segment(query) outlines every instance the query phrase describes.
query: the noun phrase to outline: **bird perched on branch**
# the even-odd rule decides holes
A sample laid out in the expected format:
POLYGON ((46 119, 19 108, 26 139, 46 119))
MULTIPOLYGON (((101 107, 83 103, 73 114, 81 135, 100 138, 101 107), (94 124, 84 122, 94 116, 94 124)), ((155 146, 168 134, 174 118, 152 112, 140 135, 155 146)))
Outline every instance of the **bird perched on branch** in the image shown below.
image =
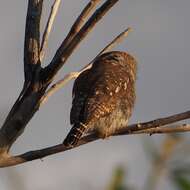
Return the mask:
POLYGON ((81 73, 75 81, 73 88, 73 96, 72 107, 70 115, 70 121, 73 126, 65 139, 63 143, 67 147, 72 147, 76 145, 83 135, 88 133, 91 131, 96 131, 100 138, 105 138, 112 135, 116 130, 126 126, 131 115, 135 100, 135 88, 136 74, 137 62, 132 56, 125 52, 113 51, 103 54, 97 58, 96 58, 91 68, 81 73))

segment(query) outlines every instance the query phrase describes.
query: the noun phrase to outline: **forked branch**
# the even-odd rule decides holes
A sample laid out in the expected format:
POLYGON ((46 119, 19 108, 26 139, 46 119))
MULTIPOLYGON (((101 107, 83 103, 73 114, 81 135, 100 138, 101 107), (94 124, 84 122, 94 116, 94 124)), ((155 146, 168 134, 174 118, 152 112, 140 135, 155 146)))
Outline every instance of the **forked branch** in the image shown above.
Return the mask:
POLYGON ((95 11, 95 12, 84 25, 80 30, 74 37, 69 44, 65 46, 64 41, 58 49, 50 64, 45 68, 44 69, 44 79, 47 83, 51 82, 57 73, 67 60, 80 43, 94 27, 98 22, 119 0, 107 0, 102 6, 95 11))
POLYGON ((72 53, 79 43, 92 29, 95 25, 118 1, 119 0, 108 0, 91 16, 89 20, 85 23, 85 21, 100 1, 101 0, 91 0, 84 9, 74 24, 73 28, 67 37, 65 41, 58 50, 51 63, 44 69, 41 66, 41 60, 43 57, 43 52, 46 46, 50 30, 51 30, 53 21, 60 3, 61 1, 55 0, 49 18, 44 34, 44 40, 40 48, 40 24, 42 12, 43 4, 43 0, 28 0, 28 7, 27 12, 25 32, 24 55, 24 66, 25 80, 23 88, 19 96, 8 115, 3 125, 0 130, 0 157, 4 157, 1 155, 9 155, 9 151, 11 147, 17 138, 23 133, 25 128, 27 124, 40 107, 41 99, 44 95, 48 87, 52 81, 55 75, 65 62, 72 53))

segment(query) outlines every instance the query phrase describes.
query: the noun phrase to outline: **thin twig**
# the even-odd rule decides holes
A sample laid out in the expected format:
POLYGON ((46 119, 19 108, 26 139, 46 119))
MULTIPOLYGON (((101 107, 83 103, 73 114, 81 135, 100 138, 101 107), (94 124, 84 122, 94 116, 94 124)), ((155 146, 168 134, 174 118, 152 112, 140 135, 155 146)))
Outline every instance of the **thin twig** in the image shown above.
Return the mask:
POLYGON ((51 96, 61 88, 67 83, 71 80, 75 78, 77 78, 80 73, 81 72, 72 72, 68 74, 64 77, 64 78, 60 80, 50 87, 41 99, 40 104, 41 105, 45 104, 46 102, 49 98, 51 96))
POLYGON ((111 42, 99 53, 97 57, 103 54, 104 53, 105 53, 109 51, 114 48, 115 45, 121 43, 124 38, 128 36, 129 32, 133 31, 131 30, 133 29, 129 27, 121 33, 111 42))
POLYGON ((102 50, 101 51, 92 61, 81 70, 78 72, 72 72, 68 74, 62 79, 57 82, 53 85, 52 85, 41 99, 40 104, 41 105, 45 104, 46 102, 49 98, 51 96, 61 88, 65 85, 71 80, 76 78, 84 71, 91 68, 92 64, 98 57, 104 53, 109 51, 115 46, 119 43, 126 37, 128 36, 129 31, 131 31, 131 28, 127 28, 124 32, 121 33, 112 41, 102 50))
POLYGON ((51 8, 51 11, 46 25, 45 30, 43 34, 41 46, 40 51, 40 61, 42 62, 43 59, 45 54, 45 49, 46 49, 48 44, 48 40, 53 24, 54 21, 58 11, 61 1, 62 0, 55 0, 51 8))
POLYGON ((190 131, 190 125, 188 124, 183 124, 181 125, 172 125, 164 127, 163 126, 161 127, 157 127, 149 129, 141 130, 132 132, 134 133, 132 134, 141 134, 143 133, 152 135, 155 134, 161 134, 165 133, 163 134, 171 133, 186 132, 190 131))

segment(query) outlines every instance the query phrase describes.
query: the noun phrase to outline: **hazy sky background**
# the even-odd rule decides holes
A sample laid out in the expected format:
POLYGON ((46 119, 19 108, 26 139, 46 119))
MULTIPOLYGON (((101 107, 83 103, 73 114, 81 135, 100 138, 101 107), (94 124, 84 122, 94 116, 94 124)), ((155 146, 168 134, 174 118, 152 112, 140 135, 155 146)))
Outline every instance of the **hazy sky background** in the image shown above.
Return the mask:
MULTIPOLYGON (((115 49, 129 52, 137 58, 139 64, 138 69, 137 92, 137 100, 134 113, 131 122, 146 121, 156 118, 181 112, 189 109, 189 102, 190 90, 189 86, 190 76, 190 65, 189 61, 190 47, 190 26, 189 22, 190 14, 189 10, 190 4, 190 0, 121 0, 103 19, 83 42, 64 67, 59 74, 57 78, 64 76, 68 72, 78 70, 91 61, 103 47, 128 26, 132 27, 134 30, 124 42, 115 49)), ((60 190, 64 189, 73 190, 83 190, 85 189, 96 190, 104 189, 106 184, 109 180, 114 167, 121 164, 127 167, 129 171, 128 179, 131 184, 141 188, 144 182, 149 166, 148 160, 145 156, 140 136, 126 136, 122 137, 115 137, 106 141, 98 141, 64 153, 57 154, 47 158, 42 162, 38 160, 18 166, 10 168, 0 169, 0 189, 9 190, 21 190, 21 188, 29 190, 48 190, 53 189, 60 190)), ((1 26, 0 35, 0 56, 1 60, 0 79, 1 94, 0 101, 0 119, 1 124, 11 106, 16 99, 22 87, 23 81, 23 54, 24 32, 27 4, 27 0, 11 1, 2 0, 0 5, 0 22, 1 26)), ((22 153, 29 150, 41 148, 62 142, 67 133, 70 128, 69 119, 69 115, 71 104, 71 97, 72 81, 66 87, 49 99, 48 103, 41 108, 28 125, 26 131, 15 144, 12 150, 14 154, 22 153)), ((74 21, 89 0, 63 0, 57 16, 49 42, 48 56, 44 64, 47 64, 52 57, 74 21)), ((43 24, 45 23, 47 14, 49 13, 51 2, 46 0, 43 20, 43 24)), ((168 181, 163 181, 159 184, 166 189, 169 185, 168 181)), ((158 142, 163 136, 156 136, 146 138, 153 138, 158 142)))

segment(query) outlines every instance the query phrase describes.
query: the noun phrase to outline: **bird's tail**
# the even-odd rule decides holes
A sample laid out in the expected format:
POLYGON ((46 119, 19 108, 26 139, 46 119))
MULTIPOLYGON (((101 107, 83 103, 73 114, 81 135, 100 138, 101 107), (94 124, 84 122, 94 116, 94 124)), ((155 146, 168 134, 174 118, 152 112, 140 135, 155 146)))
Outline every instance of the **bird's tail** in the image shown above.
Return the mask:
POLYGON ((83 135, 85 133, 87 126, 81 123, 78 123, 76 124, 72 127, 70 131, 63 142, 63 144, 67 147, 74 147, 76 145, 83 135))

